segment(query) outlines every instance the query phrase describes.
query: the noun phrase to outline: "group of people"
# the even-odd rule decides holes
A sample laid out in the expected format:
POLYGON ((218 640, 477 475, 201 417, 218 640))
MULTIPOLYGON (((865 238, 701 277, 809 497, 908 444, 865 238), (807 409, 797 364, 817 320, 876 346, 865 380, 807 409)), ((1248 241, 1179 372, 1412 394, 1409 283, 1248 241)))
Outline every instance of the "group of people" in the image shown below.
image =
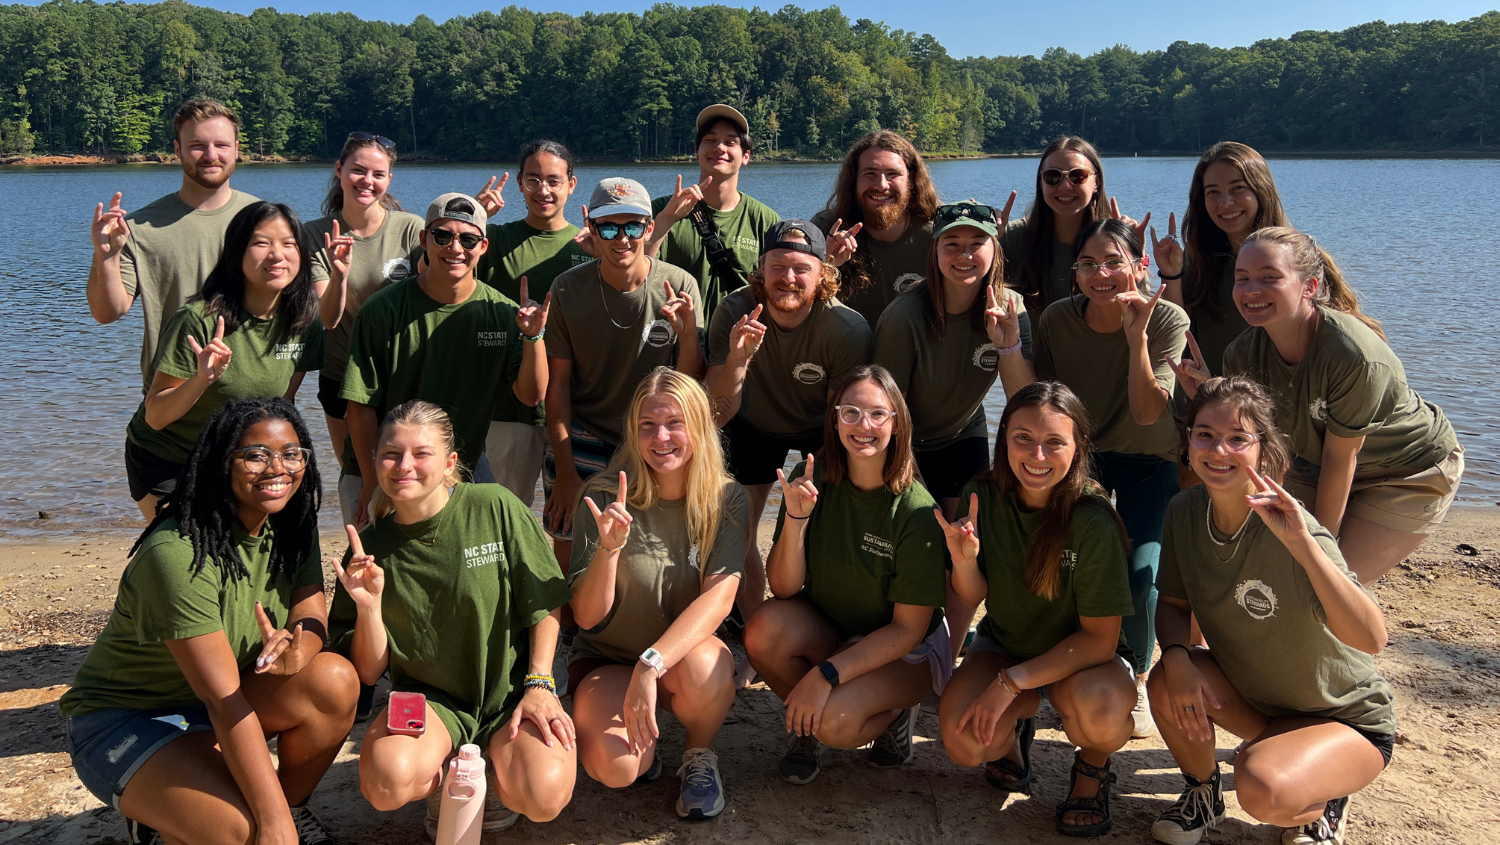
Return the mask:
POLYGON ((360 790, 379 811, 426 799, 433 834, 445 764, 462 744, 480 745, 493 770, 484 830, 554 819, 570 801, 578 770, 614 789, 661 777, 659 710, 683 724, 678 815, 712 819, 727 801, 714 743, 738 692, 759 676, 784 704, 789 747, 776 769, 790 785, 817 779, 825 746, 868 749, 872 768, 910 762, 919 706, 934 693, 945 753, 1004 793, 1029 789, 1036 715, 1045 694, 1077 749, 1056 829, 1088 837, 1111 829, 1112 753, 1159 730, 1186 783, 1150 830, 1161 843, 1194 844, 1225 815, 1214 729, 1240 736, 1235 785, 1244 812, 1284 828, 1287 845, 1342 842, 1349 800, 1388 765, 1396 726, 1391 691, 1371 659, 1387 643, 1382 611, 1367 589, 1443 520, 1463 471, 1463 451, 1441 410, 1422 399, 1330 256, 1287 221, 1265 159, 1244 144, 1217 143, 1200 158, 1179 235, 1174 212, 1164 235, 1120 212, 1089 142, 1062 136, 1043 152, 1025 216, 973 201, 941 204, 920 154, 895 131, 869 132, 848 153, 824 212, 786 220, 737 186, 754 148, 746 119, 730 105, 710 105, 697 118, 698 179, 657 198, 631 178, 601 179, 576 226, 565 215, 577 185, 572 154, 554 140, 527 144, 517 161, 525 218, 494 225, 508 176, 407 214, 391 194, 395 145, 379 135, 352 132, 337 159, 322 218, 304 225, 290 208, 230 189, 240 120, 222 103, 191 100, 174 120, 183 189, 129 213, 118 194, 94 213, 89 309, 108 323, 144 299, 143 400, 125 435, 129 489, 150 524, 132 550, 111 618, 62 701, 70 754, 83 785, 128 818, 133 842, 334 842, 306 803, 384 674, 395 691, 425 696, 425 730, 414 734, 379 713, 359 749, 360 790), (289 400, 312 369, 334 453, 348 544, 326 603, 316 524, 323 488, 312 435, 289 400), (756 528, 774 487, 782 494, 769 554, 763 560, 756 528), (984 402, 998 378, 1007 400, 992 442, 984 402), (747 660, 738 666, 725 638, 741 637, 747 660), (546 496, 540 522, 530 510, 539 479, 546 496), (560 642, 567 654, 565 678, 552 673, 560 642))

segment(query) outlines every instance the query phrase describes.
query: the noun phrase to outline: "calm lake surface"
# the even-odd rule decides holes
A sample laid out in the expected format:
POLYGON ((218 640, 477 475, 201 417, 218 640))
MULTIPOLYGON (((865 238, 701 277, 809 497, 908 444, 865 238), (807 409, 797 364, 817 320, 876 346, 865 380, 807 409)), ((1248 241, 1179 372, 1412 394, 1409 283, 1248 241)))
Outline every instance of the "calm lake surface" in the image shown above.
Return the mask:
MULTIPOLYGON (((142 329, 139 305, 115 325, 99 326, 89 316, 84 291, 91 255, 88 228, 94 205, 119 190, 131 211, 180 187, 180 170, 170 166, 0 168, 0 312, 4 318, 0 341, 0 467, 0 538, 19 538, 142 524, 126 489, 122 452, 126 424, 140 402, 138 360, 142 329)), ((1362 297, 1365 310, 1381 319, 1415 389, 1447 412, 1466 448, 1468 468, 1458 497, 1467 504, 1500 502, 1500 389, 1495 352, 1500 333, 1500 312, 1471 280, 1492 270, 1478 264, 1479 221, 1500 220, 1500 160, 1301 160, 1273 160, 1272 169, 1292 222, 1315 236, 1333 254, 1362 297)), ((1149 211, 1162 233, 1169 210, 1182 213, 1194 158, 1124 158, 1106 160, 1107 184, 1125 212, 1138 218, 1149 211)), ((756 163, 744 170, 741 188, 787 216, 808 217, 826 202, 838 165, 756 163)), ((1022 213, 1035 174, 1035 159, 933 162, 932 175, 945 202, 972 197, 1000 206, 1011 189, 1023 189, 1016 213, 1022 213)), ((292 205, 306 219, 316 218, 331 168, 326 165, 242 165, 234 177, 235 188, 292 205)), ((391 192, 419 214, 436 195, 453 190, 477 192, 499 167, 470 164, 399 164, 391 192)), ((579 221, 577 206, 598 179, 621 174, 638 179, 655 195, 669 192, 679 171, 691 181, 695 167, 669 165, 582 166, 570 218, 579 221)), ((298 398, 326 462, 326 434, 310 378, 298 398)), ((523 217, 524 207, 513 178, 500 221, 523 217)), ((329 479, 325 509, 326 530, 337 530, 338 511, 329 479)), ((997 384, 988 406, 992 429, 1005 401, 997 384)))

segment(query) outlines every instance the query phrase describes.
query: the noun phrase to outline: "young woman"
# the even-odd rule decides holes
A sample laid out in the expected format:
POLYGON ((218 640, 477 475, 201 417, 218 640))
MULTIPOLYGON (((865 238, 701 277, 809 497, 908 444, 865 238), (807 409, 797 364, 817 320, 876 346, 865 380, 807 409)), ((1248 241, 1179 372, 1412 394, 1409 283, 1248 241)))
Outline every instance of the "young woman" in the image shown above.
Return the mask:
POLYGON ((1346 565, 1331 534, 1275 481, 1290 462, 1286 442, 1276 425, 1272 401, 1263 387, 1244 377, 1215 378, 1200 387, 1187 412, 1188 458, 1203 483, 1174 497, 1167 516, 1158 584, 1162 603, 1156 620, 1163 653, 1147 684, 1157 724, 1188 785, 1178 800, 1152 825, 1153 838, 1172 845, 1193 845, 1225 812, 1215 751, 1215 725, 1248 741, 1235 756, 1235 786, 1241 807, 1255 819, 1288 828, 1281 840, 1284 845, 1326 845, 1343 841, 1349 796, 1371 783, 1389 762, 1396 727, 1391 688, 1377 672, 1371 655, 1381 652, 1388 638, 1380 607, 1346 565), (1208 647, 1190 645, 1190 619, 1196 616, 1208 647))
POLYGON ((1209 372, 1221 372, 1224 350, 1248 325, 1235 308, 1232 297, 1236 257, 1247 236, 1264 227, 1289 225, 1267 161, 1255 149, 1237 142, 1219 142, 1203 153, 1195 169, 1189 192, 1188 209, 1182 224, 1182 246, 1177 241, 1175 213, 1169 217, 1167 237, 1159 240, 1152 229, 1153 254, 1166 299, 1182 307, 1190 317, 1194 339, 1201 349, 1209 372))
POLYGON ((461 483, 451 423, 439 406, 418 399, 393 408, 378 431, 376 461, 379 492, 371 507, 377 521, 360 533, 346 525, 351 547, 337 571, 345 591, 335 596, 332 614, 333 643, 349 653, 363 683, 372 684, 389 668, 394 691, 422 693, 426 698, 426 731, 419 736, 389 733, 386 713, 379 714, 365 736, 359 762, 361 791, 375 808, 385 812, 427 797, 428 835, 435 835, 444 763, 463 743, 481 745, 494 770, 493 789, 486 799, 484 830, 495 833, 509 828, 522 813, 534 821, 551 821, 571 799, 577 769, 573 723, 560 705, 551 672, 559 627, 557 609, 568 600, 568 590, 534 515, 501 485, 461 483))
POLYGON ((227 227, 223 252, 199 294, 177 311, 164 327, 155 363, 156 372, 147 394, 127 427, 126 468, 131 496, 148 519, 155 515, 158 502, 171 492, 196 441, 213 412, 231 398, 294 396, 306 371, 319 369, 323 359, 323 330, 317 319, 317 293, 309 271, 310 250, 297 215, 287 206, 258 200, 237 213, 227 227))
POLYGON ((132 548, 109 622, 87 654, 71 688, 60 700, 74 769, 88 791, 130 819, 131 841, 153 842, 152 828, 174 843, 333 843, 305 803, 341 748, 354 720, 358 681, 347 659, 323 650, 327 624, 316 516, 322 492, 309 434, 291 403, 275 398, 231 400, 210 416, 162 509, 132 548), (279 767, 274 764, 265 740, 277 735, 279 767))
POLYGON ((637 387, 626 418, 626 437, 607 471, 595 475, 585 486, 582 500, 593 517, 578 520, 583 539, 575 544, 568 578, 574 591, 571 603, 580 631, 573 642, 568 673, 583 765, 588 775, 612 788, 624 788, 642 777, 654 780, 662 771, 655 714, 658 700, 687 730, 677 811, 682 818, 705 819, 718 815, 725 805, 713 742, 733 702, 735 661, 727 646, 714 633, 732 608, 743 569, 748 530, 748 496, 727 474, 707 395, 696 380, 669 368, 657 368, 637 387))
POLYGON ((1057 830, 1075 836, 1100 836, 1111 828, 1109 758, 1131 738, 1137 693, 1127 647, 1121 637, 1121 618, 1133 613, 1123 525, 1088 473, 1090 451, 1087 412, 1075 393, 1055 381, 1028 385, 1009 400, 1001 420, 992 473, 967 485, 961 518, 954 524, 942 521, 953 566, 952 587, 970 607, 987 602, 980 633, 943 694, 940 706, 941 731, 950 759, 962 766, 986 765, 986 778, 1000 790, 1024 790, 1032 779, 1030 748, 1043 689, 1062 716, 1065 735, 1077 746, 1069 798, 1056 808, 1057 830))
POLYGON ((773 599, 764 602, 747 623, 744 646, 754 668, 786 705, 786 729, 796 737, 778 769, 783 780, 798 785, 808 784, 820 773, 822 745, 852 749, 874 741, 866 763, 881 768, 900 766, 912 758, 917 705, 931 692, 941 692, 952 669, 948 630, 942 612, 946 558, 941 528, 931 514, 936 503, 916 479, 910 444, 912 422, 899 390, 884 368, 864 364, 851 371, 835 391, 826 417, 824 446, 787 477, 781 472, 783 502, 767 567, 773 599))
MULTIPOLYGON (((1036 377, 1063 382, 1081 399, 1093 424, 1094 472, 1106 495, 1113 494, 1131 543, 1130 582, 1135 611, 1124 622, 1125 637, 1134 655, 1134 670, 1142 685, 1154 648, 1155 577, 1162 521, 1167 503, 1177 491, 1177 430, 1168 406, 1175 386, 1174 371, 1165 356, 1178 356, 1185 345, 1188 319, 1178 306, 1161 300, 1161 288, 1148 299, 1145 295, 1148 273, 1138 231, 1124 222, 1111 219, 1090 223, 1078 233, 1075 295, 1049 306, 1036 327, 1036 377)), ((1153 732, 1143 690, 1135 714, 1137 737, 1153 732)))
MULTIPOLYGON (((1225 373, 1248 375, 1267 387, 1276 405, 1277 424, 1290 438, 1294 461, 1287 485, 1337 539, 1344 558, 1363 582, 1371 584, 1418 547, 1443 519, 1454 498, 1464 467, 1463 450, 1441 409, 1420 397, 1407 383, 1401 362, 1389 347, 1377 321, 1361 313, 1354 291, 1344 281, 1333 261, 1309 236, 1286 227, 1259 229, 1247 239, 1237 260, 1234 295, 1237 309, 1251 327, 1225 351, 1225 373)), ((1187 391, 1205 376, 1201 366, 1188 361, 1178 368, 1187 391)))
MULTIPOLYGON (((335 452, 346 469, 356 468, 349 478, 357 477, 357 461, 345 453, 348 428, 346 423, 347 401, 339 397, 347 363, 350 333, 356 313, 372 295, 389 284, 416 274, 422 251, 419 241, 424 219, 405 211, 389 191, 397 151, 391 139, 361 131, 350 133, 340 153, 322 208, 325 216, 306 224, 315 250, 311 274, 315 283, 324 284, 318 308, 326 331, 324 356, 317 391, 335 452)), ((345 523, 352 522, 358 495, 339 495, 345 523)))

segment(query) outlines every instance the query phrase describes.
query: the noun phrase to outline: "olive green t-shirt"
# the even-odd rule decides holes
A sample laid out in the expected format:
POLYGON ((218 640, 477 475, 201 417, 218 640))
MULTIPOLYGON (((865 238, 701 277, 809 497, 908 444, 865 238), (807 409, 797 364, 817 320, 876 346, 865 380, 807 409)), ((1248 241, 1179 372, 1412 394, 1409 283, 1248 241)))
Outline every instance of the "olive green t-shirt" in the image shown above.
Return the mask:
MULTIPOLYGON (((991 481, 975 480, 966 485, 959 497, 958 517, 969 515, 970 494, 977 494, 979 507, 975 519, 981 546, 978 567, 987 582, 986 614, 979 631, 1001 645, 1010 655, 1022 661, 1036 658, 1081 629, 1080 617, 1112 617, 1133 615, 1125 541, 1112 515, 1108 501, 1093 495, 1076 504, 1068 525, 1068 541, 1060 560, 1058 596, 1049 600, 1034 594, 1024 584, 1031 542, 1042 523, 1044 513, 1023 511, 1013 493, 1004 493, 991 481)), ((1133 663, 1133 658, 1122 632, 1117 652, 1133 663)))
MULTIPOLYGON (((295 332, 288 317, 282 312, 265 321, 239 310, 240 327, 226 334, 223 341, 233 353, 224 374, 210 384, 188 412, 159 431, 147 424, 144 400, 127 426, 127 439, 154 455, 177 464, 186 461, 211 415, 228 400, 242 398, 271 398, 285 395, 295 374, 318 369, 324 359, 324 330, 316 316, 302 332, 295 332)), ((154 368, 167 376, 190 380, 198 371, 197 359, 187 342, 190 336, 206 347, 217 330, 217 318, 208 318, 204 301, 198 299, 180 308, 164 329, 154 368)))
POLYGON ((1211 314, 1206 306, 1200 305, 1186 309, 1191 321, 1191 329, 1210 373, 1214 375, 1223 375, 1224 354, 1230 344, 1249 327, 1234 303, 1233 294, 1235 267, 1235 257, 1231 255, 1220 256, 1222 263, 1221 278, 1210 296, 1217 305, 1218 315, 1211 314))
MULTIPOLYGON (((925 280, 888 305, 875 331, 873 362, 887 368, 905 397, 913 422, 913 448, 919 451, 938 450, 964 438, 988 436, 984 400, 997 379, 1000 355, 982 328, 976 328, 968 314, 948 314, 941 337, 927 319, 925 305, 929 296, 925 280)), ((1023 357, 1034 358, 1030 317, 1023 309, 1018 318, 1023 357)), ((1013 307, 1020 308, 1021 296, 1008 288, 1003 294, 1013 307)))
POLYGON ((126 295, 141 298, 144 322, 144 338, 141 355, 142 393, 148 390, 153 378, 159 339, 166 321, 194 295, 198 293, 221 255, 227 226, 238 212, 259 199, 239 191, 233 191, 228 203, 214 210, 197 210, 184 203, 175 191, 125 216, 131 232, 121 252, 121 276, 126 295))
MULTIPOLYGON (((893 622, 894 604, 933 607, 934 612, 926 634, 930 635, 942 620, 949 561, 945 537, 934 515, 935 501, 918 480, 899 495, 884 487, 863 492, 847 481, 836 485, 825 483, 821 464, 813 477, 820 494, 805 534, 806 574, 803 596, 832 621, 842 639, 867 635, 893 622)), ((778 539, 787 519, 784 501, 778 514, 775 535, 778 539)), ((805 474, 806 462, 799 462, 787 479, 791 482, 805 474)))
MULTIPOLYGON (((607 616, 593 629, 578 631, 570 660, 588 655, 633 664, 646 649, 658 641, 671 625, 701 594, 704 578, 717 575, 742 576, 748 535, 748 496, 742 486, 730 481, 724 486, 721 517, 712 548, 705 553, 696 546, 689 529, 687 499, 661 500, 646 510, 626 506, 633 519, 626 544, 617 561, 613 604, 607 616)), ((597 522, 584 506, 577 521, 582 540, 573 544, 572 561, 567 577, 570 586, 576 587, 577 581, 588 568, 599 545, 597 522)), ((617 491, 613 485, 588 493, 602 511, 613 501, 617 491)))
MULTIPOLYGON (((658 258, 683 269, 698 280, 704 305, 704 321, 708 324, 719 304, 726 296, 747 284, 750 275, 758 263, 763 237, 781 218, 779 214, 753 197, 740 192, 738 205, 728 212, 713 210, 711 216, 720 239, 729 253, 733 267, 733 278, 720 280, 714 271, 701 237, 688 217, 680 220, 669 229, 658 252, 658 258)), ((659 214, 672 198, 666 195, 652 201, 652 214, 659 214)))
MULTIPOLYGON (((438 712, 455 744, 481 742, 505 723, 519 698, 530 661, 530 629, 571 597, 546 537, 533 513, 500 484, 458 484, 443 509, 427 520, 407 525, 397 524, 391 514, 361 532, 362 545, 384 571, 385 583, 380 605, 389 645, 389 669, 393 690, 423 693, 438 712)), ((343 590, 336 592, 330 615, 330 647, 348 654, 358 611, 343 590)))
MULTIPOLYGON (((424 227, 423 218, 408 212, 388 211, 376 232, 366 236, 350 235, 346 221, 338 217, 341 234, 353 237, 350 273, 346 281, 345 308, 338 325, 325 334, 325 357, 320 375, 335 382, 342 381, 348 358, 349 339, 355 316, 366 301, 380 289, 416 274, 423 251, 420 245, 420 233, 424 227)), ((323 217, 306 224, 305 229, 315 248, 311 270, 315 283, 330 279, 330 263, 324 244, 324 235, 331 235, 335 217, 323 217)))
POLYGON ((1357 457, 1356 473, 1380 475, 1383 469, 1423 470, 1435 466, 1458 446, 1457 435, 1439 407, 1423 399, 1407 383, 1402 363, 1382 338, 1355 317, 1319 305, 1319 326, 1300 364, 1286 365, 1264 328, 1253 327, 1232 343, 1225 354, 1224 373, 1246 375, 1266 386, 1276 403, 1276 424, 1290 439, 1295 456, 1314 466, 1321 466, 1324 432, 1347 438, 1366 437, 1357 457))
POLYGON ((320 550, 315 533, 309 548, 297 552, 295 572, 271 575, 269 565, 275 532, 268 522, 258 536, 252 536, 236 523, 232 528, 240 557, 250 577, 233 579, 211 558, 196 575, 192 572, 193 545, 180 534, 176 518, 167 518, 148 536, 123 572, 111 616, 79 668, 71 688, 58 703, 63 715, 73 718, 110 707, 141 710, 201 704, 165 642, 224 631, 238 668, 244 672, 261 652, 263 639, 253 608, 258 601, 275 627, 286 626, 294 593, 307 586, 324 584, 320 550))
MULTIPOLYGON (((342 398, 374 407, 379 419, 395 406, 417 398, 432 402, 447 410, 453 425, 459 456, 465 467, 472 469, 484 450, 495 399, 503 392, 511 392, 520 372, 523 350, 516 305, 488 285, 476 284, 474 291, 464 302, 443 305, 427 295, 419 285, 420 275, 388 286, 371 297, 357 315, 351 335, 349 363, 341 391, 342 398)), ((360 473, 350 445, 344 456, 344 473, 355 477, 360 473)))
POLYGON ((677 295, 691 298, 699 327, 692 341, 703 347, 704 310, 696 281, 687 272, 664 261, 653 259, 646 283, 630 292, 620 292, 604 281, 596 259, 560 274, 553 282, 553 303, 548 322, 547 350, 549 357, 571 360, 572 421, 610 445, 618 445, 623 420, 636 387, 651 370, 659 366, 675 366, 677 359, 677 335, 660 311, 668 301, 667 284, 677 295))
MULTIPOLYGON (((1051 304, 1072 296, 1075 275, 1072 266, 1077 259, 1073 243, 1052 240, 1052 253, 1049 273, 1044 280, 1041 295, 1024 297, 1026 307, 1034 325, 1040 321, 1041 313, 1051 304)), ((1000 239, 1000 246, 1004 257, 1005 277, 1006 285, 1019 291, 1022 286, 1022 273, 1029 256, 1026 228, 1030 218, 1021 218, 1008 223, 1000 239)))
MULTIPOLYGON (((776 323, 767 304, 758 321, 766 325, 766 333, 747 370, 738 417, 763 432, 777 437, 796 438, 822 430, 830 392, 851 370, 869 360, 871 331, 864 318, 835 299, 815 302, 804 322, 787 332, 776 323)), ((759 304, 748 286, 729 295, 714 314, 709 331, 709 367, 723 365, 728 359, 734 325, 759 304)))
MULTIPOLYGON (((927 275, 930 253, 933 242, 932 221, 918 223, 914 221, 896 241, 886 242, 875 239, 867 228, 856 236, 858 247, 857 254, 841 266, 840 300, 861 314, 871 326, 875 326, 886 307, 899 295, 905 292, 927 275), (862 262, 869 276, 867 285, 856 282, 856 261, 862 262)), ((827 234, 836 219, 831 211, 825 209, 814 215, 811 221, 827 234)), ((853 224, 844 221, 845 228, 853 224)))
MULTIPOLYGON (((1362 730, 1394 735, 1396 727, 1392 690, 1376 669, 1373 657, 1340 641, 1326 626, 1326 613, 1304 568, 1253 511, 1241 540, 1220 547, 1211 542, 1207 520, 1208 491, 1201 484, 1177 494, 1167 506, 1156 586, 1161 596, 1187 601, 1220 668, 1244 698, 1268 717, 1306 715, 1345 721, 1362 730)), ((1324 553, 1350 580, 1359 581, 1348 569, 1335 539, 1308 511, 1299 508, 1307 527, 1324 553)))
MULTIPOLYGON (((1080 294, 1051 304, 1044 312, 1035 333, 1035 369, 1038 380, 1057 380, 1069 386, 1084 403, 1095 429, 1094 446, 1095 451, 1153 455, 1174 462, 1178 453, 1179 437, 1169 404, 1151 425, 1141 426, 1130 412, 1128 384, 1130 365, 1129 345, 1123 329, 1101 334, 1088 327, 1083 311, 1087 296, 1080 294)), ((1147 327, 1147 346, 1156 381, 1170 396, 1175 386, 1175 375, 1163 357, 1167 355, 1179 361, 1186 345, 1187 315, 1177 306, 1163 299, 1158 301, 1147 327)))

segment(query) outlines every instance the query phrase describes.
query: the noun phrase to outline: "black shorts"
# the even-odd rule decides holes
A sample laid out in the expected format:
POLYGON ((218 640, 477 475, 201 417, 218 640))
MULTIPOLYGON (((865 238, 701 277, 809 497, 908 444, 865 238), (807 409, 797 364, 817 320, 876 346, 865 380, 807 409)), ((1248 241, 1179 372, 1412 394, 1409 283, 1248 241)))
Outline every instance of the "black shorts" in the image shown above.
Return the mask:
POLYGON ((730 473, 742 485, 747 486, 773 483, 777 480, 776 470, 783 468, 788 451, 797 450, 803 457, 817 451, 823 445, 823 432, 789 438, 767 434, 736 416, 723 427, 723 434, 727 441, 727 455, 730 473))
POLYGON ((348 401, 340 397, 342 381, 326 377, 320 374, 318 378, 317 398, 327 416, 337 419, 345 419, 347 411, 348 401))
POLYGON ((967 437, 956 441, 948 446, 924 452, 915 451, 915 460, 923 485, 934 499, 956 498, 966 484, 990 467, 990 443, 987 437, 967 437))
POLYGON ((1391 734, 1378 733, 1365 730, 1343 720, 1336 720, 1351 727, 1373 745, 1382 755, 1385 765, 1388 766, 1392 758, 1395 735, 1391 734))
POLYGON ((129 491, 133 501, 139 502, 149 494, 162 500, 175 489, 178 476, 184 465, 164 459, 128 440, 125 445, 125 459, 129 491))

